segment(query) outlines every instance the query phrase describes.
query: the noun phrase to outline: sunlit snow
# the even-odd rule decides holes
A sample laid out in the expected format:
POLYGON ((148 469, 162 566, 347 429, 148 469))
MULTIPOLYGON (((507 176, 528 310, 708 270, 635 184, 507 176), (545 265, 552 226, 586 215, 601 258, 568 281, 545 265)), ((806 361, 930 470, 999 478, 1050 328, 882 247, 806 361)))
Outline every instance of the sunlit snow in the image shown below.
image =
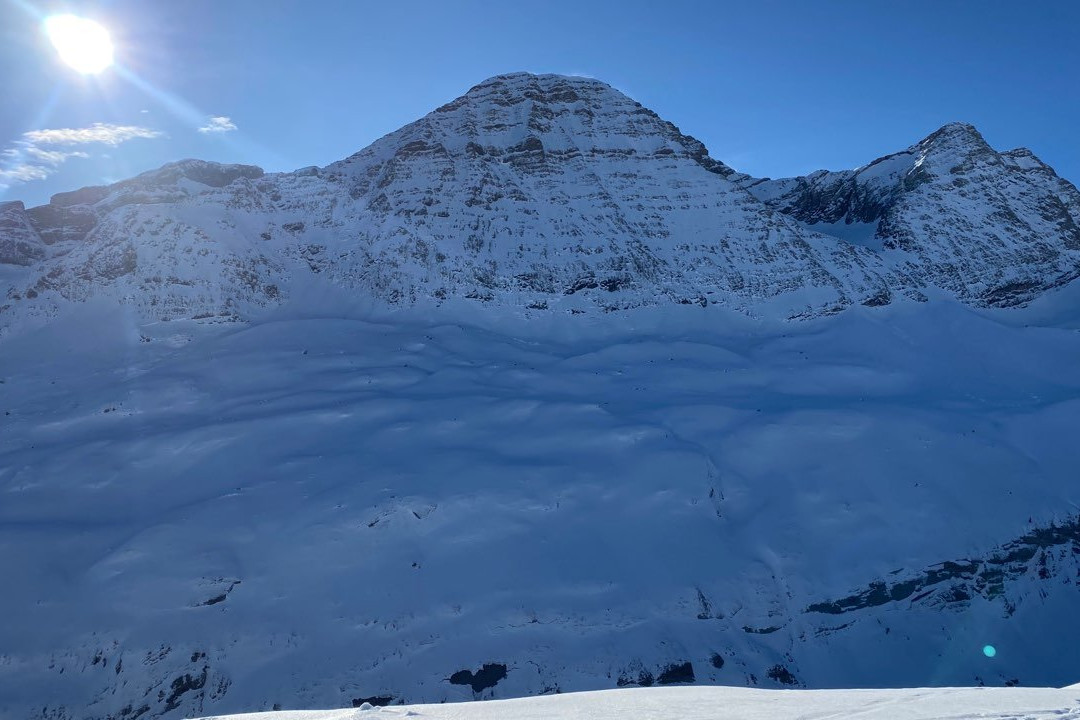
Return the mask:
POLYGON ((233 716, 228 720, 392 720, 396 718, 447 720, 842 720, 1022 720, 1077 720, 1080 716, 1080 693, 1077 689, 963 688, 883 690, 826 690, 822 691, 760 690, 725 687, 661 688, 603 691, 511 700, 332 711, 282 712, 233 716))

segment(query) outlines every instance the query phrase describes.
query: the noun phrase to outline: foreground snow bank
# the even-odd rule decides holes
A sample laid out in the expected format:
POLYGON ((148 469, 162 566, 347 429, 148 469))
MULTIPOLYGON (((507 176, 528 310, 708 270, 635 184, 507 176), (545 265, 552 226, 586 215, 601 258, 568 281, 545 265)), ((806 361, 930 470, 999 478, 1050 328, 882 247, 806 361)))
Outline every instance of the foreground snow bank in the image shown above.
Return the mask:
POLYGON ((442 720, 552 720, 560 719, 617 720, 643 719, 714 720, 838 719, 858 717, 862 720, 913 720, 987 718, 1037 720, 1044 718, 1071 720, 1080 719, 1080 685, 1062 689, 1042 688, 928 688, 872 690, 769 690, 723 687, 692 687, 620 689, 493 701, 322 711, 288 711, 217 717, 253 720, 387 720, 398 717, 435 718, 442 720))

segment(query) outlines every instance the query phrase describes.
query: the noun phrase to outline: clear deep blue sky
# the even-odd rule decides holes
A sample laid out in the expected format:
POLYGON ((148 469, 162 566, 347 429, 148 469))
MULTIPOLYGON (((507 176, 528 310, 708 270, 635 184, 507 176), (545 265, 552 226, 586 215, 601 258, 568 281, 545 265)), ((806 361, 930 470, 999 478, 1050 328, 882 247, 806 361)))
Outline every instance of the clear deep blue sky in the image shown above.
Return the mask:
MULTIPOLYGON (((446 0, 385 2, 292 0, 76 1, 0 0, 0 150, 26 151, 24 132, 104 123, 144 128, 163 136, 131 139, 116 145, 49 146, 89 154, 52 162, 45 180, 12 181, 0 198, 44 202, 52 192, 119 179, 185 156, 257 164, 274 171, 337 161, 458 95, 490 75, 520 70, 591 75, 610 83, 705 142, 713 156, 745 172, 774 177, 853 167, 907 146, 950 120, 971 121, 998 150, 1027 145, 1065 177, 1080 182, 1080 41, 1080 1, 824 0, 545 2, 446 0), (91 16, 109 27, 117 44, 118 67, 88 80, 60 64, 39 26, 40 17, 58 11, 91 16), (236 131, 199 133, 211 115, 229 117, 236 131)), ((9 152, 0 162, 10 170, 19 154, 9 152)))

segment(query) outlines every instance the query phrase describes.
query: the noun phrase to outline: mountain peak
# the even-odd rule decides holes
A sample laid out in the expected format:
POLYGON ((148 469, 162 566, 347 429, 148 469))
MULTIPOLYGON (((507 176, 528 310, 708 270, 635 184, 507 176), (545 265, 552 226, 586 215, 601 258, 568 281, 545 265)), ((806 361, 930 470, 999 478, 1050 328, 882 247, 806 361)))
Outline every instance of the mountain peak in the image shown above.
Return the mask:
POLYGON ((552 73, 534 73, 522 71, 494 75, 473 86, 466 94, 472 93, 474 91, 497 86, 503 86, 511 88, 530 86, 543 87, 568 84, 572 85, 591 86, 602 88, 618 92, 608 84, 595 78, 579 75, 567 75, 552 73))
POLYGON ((581 102, 591 106, 628 104, 637 107, 641 105, 602 81, 591 78, 553 74, 536 74, 525 72, 515 72, 493 76, 473 86, 463 95, 437 109, 436 112, 450 112, 467 105, 491 103, 501 107, 510 107, 526 101, 532 101, 547 104, 561 104, 581 102))
POLYGON ((710 157, 704 145, 632 98, 601 81, 587 77, 517 72, 490 77, 421 119, 385 137, 343 162, 330 167, 331 172, 364 162, 373 157, 388 158, 425 152, 445 153, 447 158, 497 158, 533 172, 547 172, 561 162, 604 155, 676 157, 690 160, 710 172, 727 177, 734 171, 710 157))
POLYGON ((962 122, 951 122, 944 125, 919 142, 916 147, 925 150, 947 147, 964 147, 990 150, 990 147, 983 136, 974 125, 962 122))
POLYGON ((932 134, 952 134, 974 136, 982 137, 977 129, 973 124, 959 121, 954 121, 945 124, 932 134))

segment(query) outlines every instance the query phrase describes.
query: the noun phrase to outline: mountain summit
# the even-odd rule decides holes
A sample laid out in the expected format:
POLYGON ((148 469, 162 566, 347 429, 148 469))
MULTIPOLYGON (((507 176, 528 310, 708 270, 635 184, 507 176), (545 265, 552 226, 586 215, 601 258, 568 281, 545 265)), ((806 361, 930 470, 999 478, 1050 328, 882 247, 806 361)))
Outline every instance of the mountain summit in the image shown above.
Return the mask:
POLYGON ((190 318, 240 319, 314 284, 331 283, 391 305, 444 302, 456 298, 517 308, 526 312, 610 312, 663 303, 727 306, 754 314, 802 317, 834 312, 853 304, 882 305, 897 297, 924 299, 929 288, 940 288, 969 303, 1015 305, 1075 278, 1080 266, 1080 193, 1027 151, 994 152, 971 125, 949 124, 912 147, 858 169, 783 180, 754 180, 710 157, 702 143, 605 83, 586 78, 516 73, 487 79, 461 96, 337 164, 265 176, 258 168, 186 160, 117 184, 56 195, 48 205, 27 210, 9 203, 0 212, 0 282, 7 287, 0 327, 51 315, 90 297, 120 298, 148 320, 190 318))
MULTIPOLYGON (((526 158, 555 160, 609 154, 655 154, 690 159, 710 171, 726 176, 734 173, 731 169, 709 157, 704 145, 629 97, 601 81, 580 77, 515 73, 493 77, 471 88, 466 94, 443 106, 419 121, 383 139, 397 146, 413 141, 438 143, 451 153, 511 155, 506 160, 519 166, 527 166, 526 158)), ((363 158, 367 153, 361 152, 353 158, 363 158)))

